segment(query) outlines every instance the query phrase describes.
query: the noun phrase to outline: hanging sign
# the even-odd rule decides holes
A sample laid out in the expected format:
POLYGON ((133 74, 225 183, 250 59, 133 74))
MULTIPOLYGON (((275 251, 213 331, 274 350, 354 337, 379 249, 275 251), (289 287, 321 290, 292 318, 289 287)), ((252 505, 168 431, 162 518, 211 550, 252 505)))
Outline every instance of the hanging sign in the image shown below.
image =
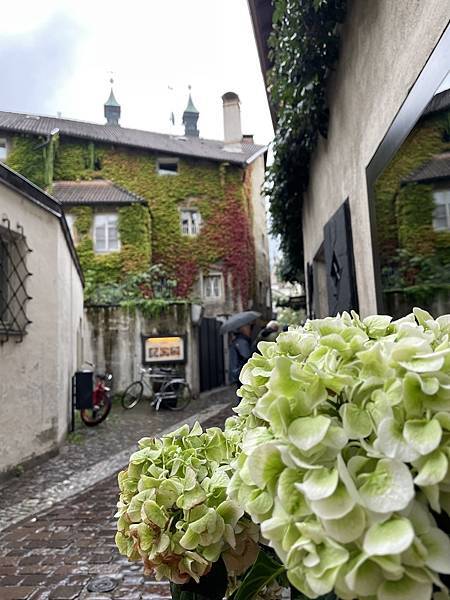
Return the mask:
POLYGON ((170 363, 184 363, 186 358, 185 345, 185 336, 150 336, 146 337, 143 337, 143 364, 170 363))

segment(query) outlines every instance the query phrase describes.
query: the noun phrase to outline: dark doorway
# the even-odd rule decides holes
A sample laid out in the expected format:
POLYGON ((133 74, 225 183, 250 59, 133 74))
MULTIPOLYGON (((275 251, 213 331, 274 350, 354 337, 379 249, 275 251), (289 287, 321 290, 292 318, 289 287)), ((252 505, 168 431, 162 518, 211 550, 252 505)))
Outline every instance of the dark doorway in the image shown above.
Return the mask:
POLYGON ((223 338, 220 333, 221 322, 213 318, 203 318, 200 327, 199 345, 200 383, 200 391, 203 392, 224 385, 225 381, 223 338))

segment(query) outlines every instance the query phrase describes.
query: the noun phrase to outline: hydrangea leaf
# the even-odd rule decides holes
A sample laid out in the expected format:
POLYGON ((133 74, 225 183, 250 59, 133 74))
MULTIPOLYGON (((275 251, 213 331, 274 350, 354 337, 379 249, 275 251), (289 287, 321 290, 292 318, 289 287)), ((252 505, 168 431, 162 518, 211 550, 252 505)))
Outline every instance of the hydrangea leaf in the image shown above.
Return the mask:
POLYGON ((371 510, 375 512, 388 513, 392 511, 401 510, 407 506, 414 496, 414 488, 412 478, 408 467, 400 461, 391 459, 380 459, 377 464, 376 469, 371 473, 359 475, 358 479, 363 482, 358 491, 365 505, 371 510))
POLYGON ((405 518, 391 518, 389 520, 372 525, 367 531, 364 537, 363 544, 363 549, 366 554, 370 556, 379 555, 399 554, 405 551, 412 544, 414 537, 414 530, 409 520, 405 518))
POLYGON ((420 454, 425 455, 430 453, 438 447, 442 436, 442 430, 439 421, 436 419, 427 420, 423 419, 415 419, 406 422, 403 429, 403 435, 408 444, 420 454))
POLYGON ((307 451, 320 443, 324 438, 331 424, 331 420, 324 416, 320 415, 315 417, 305 417, 299 418, 292 422, 289 428, 288 433, 289 440, 298 448, 303 451, 307 451))

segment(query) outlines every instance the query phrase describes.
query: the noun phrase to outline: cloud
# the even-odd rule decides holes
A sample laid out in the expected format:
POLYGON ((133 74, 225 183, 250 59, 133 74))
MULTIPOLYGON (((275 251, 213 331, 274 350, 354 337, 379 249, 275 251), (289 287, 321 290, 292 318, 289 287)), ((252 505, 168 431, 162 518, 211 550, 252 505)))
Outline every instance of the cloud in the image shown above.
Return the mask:
POLYGON ((53 101, 59 89, 71 75, 71 71, 76 63, 77 48, 83 36, 83 28, 69 14, 55 13, 37 29, 20 35, 10 35, 3 33, 0 38, 0 110, 19 112, 44 113, 52 111, 53 101))

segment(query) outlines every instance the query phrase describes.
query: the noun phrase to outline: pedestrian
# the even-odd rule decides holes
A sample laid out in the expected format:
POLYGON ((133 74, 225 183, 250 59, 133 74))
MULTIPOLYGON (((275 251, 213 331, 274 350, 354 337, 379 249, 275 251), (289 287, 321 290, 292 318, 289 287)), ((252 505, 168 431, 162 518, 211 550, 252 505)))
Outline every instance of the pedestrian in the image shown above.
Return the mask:
POLYGON ((278 336, 280 332, 280 326, 278 322, 274 320, 268 322, 264 328, 260 330, 254 342, 253 350, 256 352, 259 352, 257 348, 258 343, 262 341, 274 342, 278 336))
POLYGON ((233 337, 230 344, 229 349, 230 382, 236 385, 239 385, 239 375, 243 367, 250 357, 251 355, 251 334, 252 326, 249 324, 242 326, 235 332, 233 332, 233 337))

